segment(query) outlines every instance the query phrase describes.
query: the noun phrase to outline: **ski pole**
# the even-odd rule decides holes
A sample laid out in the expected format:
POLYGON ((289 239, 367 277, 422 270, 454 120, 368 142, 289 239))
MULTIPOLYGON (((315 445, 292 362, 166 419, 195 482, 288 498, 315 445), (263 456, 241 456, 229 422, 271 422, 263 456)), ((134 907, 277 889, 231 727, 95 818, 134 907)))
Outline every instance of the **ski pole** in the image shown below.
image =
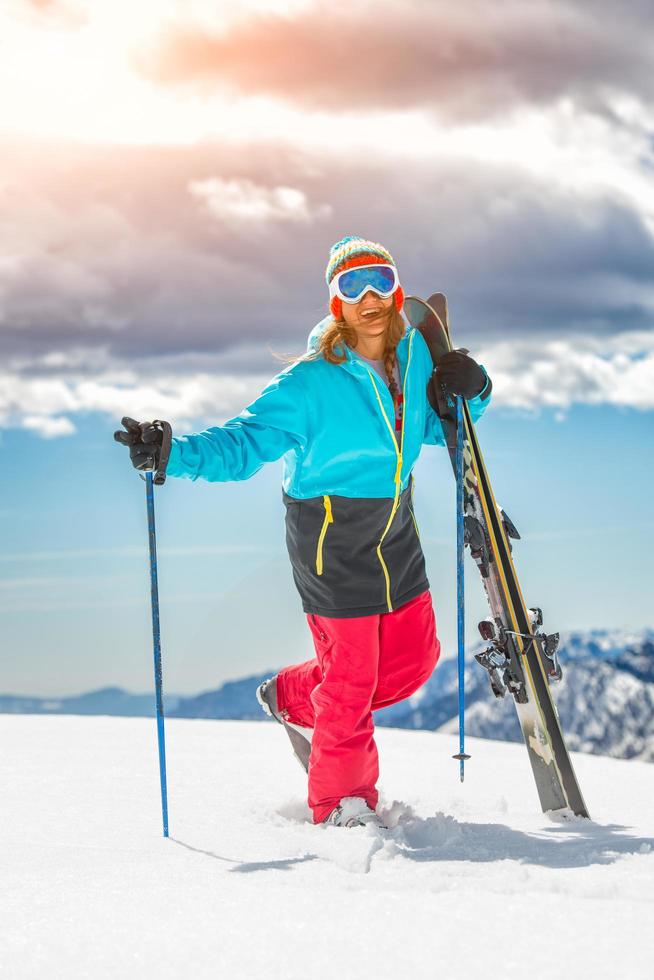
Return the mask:
POLYGON ((459 739, 459 753, 452 757, 459 760, 460 782, 464 782, 464 770, 465 760, 471 757, 465 753, 465 726, 464 719, 465 701, 464 697, 465 679, 464 671, 465 667, 464 655, 465 649, 465 600, 464 577, 464 477, 463 454, 464 443, 463 402, 461 397, 456 397, 456 404, 456 497, 457 519, 456 523, 457 535, 457 621, 458 689, 459 739))
POLYGON ((155 516, 154 509, 153 476, 152 472, 147 472, 145 478, 148 521, 152 620, 157 729, 161 795, 163 827, 163 837, 168 838, 168 814, 164 720, 162 669, 157 566, 155 516))

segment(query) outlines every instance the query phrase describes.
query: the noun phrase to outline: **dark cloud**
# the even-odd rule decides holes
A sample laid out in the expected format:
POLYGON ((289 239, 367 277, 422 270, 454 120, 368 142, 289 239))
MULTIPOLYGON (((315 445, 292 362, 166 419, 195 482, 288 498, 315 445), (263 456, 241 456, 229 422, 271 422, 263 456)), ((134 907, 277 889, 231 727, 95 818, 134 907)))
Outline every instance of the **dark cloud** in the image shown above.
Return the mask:
MULTIPOLYGON (((0 342, 6 354, 39 354, 80 344, 94 344, 118 355, 145 356, 152 352, 223 349, 245 337, 261 341, 278 334, 280 326, 302 307, 303 286, 290 293, 284 275, 289 259, 313 268, 313 288, 321 295, 326 242, 305 224, 241 220, 237 214, 219 219, 189 189, 193 182, 249 179, 262 189, 302 184, 309 199, 313 197, 311 182, 299 177, 291 160, 271 146, 195 149, 61 147, 35 143, 12 145, 3 145, 4 179, 0 190, 6 261, 1 270, 0 342)), ((325 306, 320 297, 309 315, 319 317, 325 306)), ((310 277, 302 275, 301 280, 311 290, 310 277)))
POLYGON ((395 255, 407 291, 425 295, 439 288, 448 293, 458 328, 467 341, 545 333, 559 337, 575 331, 599 335, 652 326, 654 245, 638 214, 625 202, 575 197, 510 168, 403 160, 354 161, 259 144, 178 148, 68 148, 32 144, 3 146, 3 261, 0 271, 0 358, 34 363, 50 355, 49 370, 65 370, 65 352, 83 348, 89 361, 94 349, 103 363, 139 363, 153 357, 166 357, 171 371, 176 357, 225 355, 233 349, 247 350, 241 368, 258 371, 273 363, 268 349, 301 351, 310 328, 327 312, 324 269, 330 244, 348 232, 383 241, 395 255), (249 220, 228 211, 213 213, 207 203, 190 192, 190 184, 217 182, 217 194, 245 180, 264 195, 279 187, 291 187, 319 212, 311 220, 249 220))
POLYGON ((138 62, 140 70, 158 82, 172 85, 191 84, 207 89, 228 85, 245 94, 269 94, 309 108, 329 111, 406 109, 425 106, 443 117, 473 118, 503 112, 523 103, 548 103, 564 95, 600 107, 608 92, 627 91, 649 98, 654 90, 652 67, 651 3, 578 2, 470 0, 465 4, 453 1, 437 3, 406 2, 340 4, 318 3, 290 15, 266 14, 243 20, 219 36, 184 24, 167 32, 149 54, 143 53, 138 62))

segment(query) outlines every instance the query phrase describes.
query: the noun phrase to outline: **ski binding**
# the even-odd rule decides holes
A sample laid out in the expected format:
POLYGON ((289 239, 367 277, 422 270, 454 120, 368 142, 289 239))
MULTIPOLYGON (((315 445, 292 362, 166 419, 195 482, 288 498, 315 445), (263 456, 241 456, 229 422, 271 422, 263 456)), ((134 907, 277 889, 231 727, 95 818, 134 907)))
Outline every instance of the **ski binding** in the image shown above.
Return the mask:
POLYGON ((492 691, 496 698, 503 697, 508 689, 518 703, 526 703, 527 697, 524 679, 516 657, 511 658, 510 643, 510 632, 505 629, 499 620, 489 618, 479 623, 479 630, 483 639, 490 641, 491 645, 481 653, 474 656, 477 662, 488 671, 492 691))

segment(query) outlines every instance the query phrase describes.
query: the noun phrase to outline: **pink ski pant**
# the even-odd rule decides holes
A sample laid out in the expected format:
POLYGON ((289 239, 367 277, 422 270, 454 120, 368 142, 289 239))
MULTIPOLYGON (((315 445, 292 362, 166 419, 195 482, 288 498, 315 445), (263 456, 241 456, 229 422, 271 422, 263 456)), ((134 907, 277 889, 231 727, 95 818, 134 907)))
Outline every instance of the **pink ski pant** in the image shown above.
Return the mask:
POLYGON ((288 721, 314 730, 309 768, 309 802, 316 823, 323 821, 345 796, 363 797, 373 810, 379 801, 376 786, 379 770, 372 711, 392 704, 409 696, 429 678, 438 660, 440 650, 430 592, 426 591, 393 612, 353 618, 329 618, 311 614, 307 615, 316 653, 316 659, 282 669, 277 678, 278 707, 288 721))

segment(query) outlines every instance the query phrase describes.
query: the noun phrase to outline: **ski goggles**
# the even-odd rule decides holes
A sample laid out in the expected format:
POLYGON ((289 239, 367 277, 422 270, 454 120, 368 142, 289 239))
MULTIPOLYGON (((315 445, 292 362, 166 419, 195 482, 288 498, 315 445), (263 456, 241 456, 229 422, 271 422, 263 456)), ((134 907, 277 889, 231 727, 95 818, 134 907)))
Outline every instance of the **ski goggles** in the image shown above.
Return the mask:
POLYGON ((330 298, 337 297, 347 304, 357 304, 368 290, 372 290, 381 298, 385 299, 391 296, 400 285, 397 270, 392 264, 373 264, 372 265, 360 266, 344 270, 335 276, 329 285, 330 298))

